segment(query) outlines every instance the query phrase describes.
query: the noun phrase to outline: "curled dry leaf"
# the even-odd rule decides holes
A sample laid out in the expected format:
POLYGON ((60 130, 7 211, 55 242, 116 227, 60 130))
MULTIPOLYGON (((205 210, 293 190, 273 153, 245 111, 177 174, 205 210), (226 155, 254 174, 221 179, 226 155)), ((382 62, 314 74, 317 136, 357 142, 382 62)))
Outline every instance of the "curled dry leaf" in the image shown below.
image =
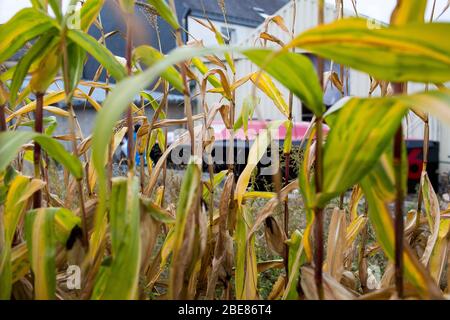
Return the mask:
POLYGON ((335 208, 332 213, 331 220, 329 227, 328 236, 328 242, 327 250, 326 263, 324 267, 324 271, 327 272, 339 282, 340 282, 344 268, 344 255, 346 247, 346 221, 345 210, 340 210, 339 208, 335 208))
MULTIPOLYGON (((356 295, 342 285, 329 275, 330 274, 325 273, 323 274, 324 296, 326 300, 352 300, 356 298, 356 295)), ((317 292, 315 283, 314 274, 314 269, 308 266, 301 267, 301 286, 305 295, 306 299, 311 300, 318 300, 317 292)))
POLYGON ((286 249, 285 242, 287 239, 286 235, 284 231, 278 223, 276 219, 270 216, 264 220, 265 228, 265 236, 268 247, 276 254, 285 258, 286 254, 286 249))

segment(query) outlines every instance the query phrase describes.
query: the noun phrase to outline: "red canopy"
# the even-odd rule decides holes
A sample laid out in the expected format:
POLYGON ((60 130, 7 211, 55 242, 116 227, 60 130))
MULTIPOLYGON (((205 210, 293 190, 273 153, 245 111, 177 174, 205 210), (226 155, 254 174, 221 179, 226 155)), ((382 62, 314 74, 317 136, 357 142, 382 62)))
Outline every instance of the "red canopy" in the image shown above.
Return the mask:
MULTIPOLYGON (((248 128, 248 137, 250 141, 256 138, 260 131, 267 129, 268 124, 269 123, 265 121, 253 120, 249 121, 248 128)), ((215 133, 215 140, 218 141, 224 140, 228 140, 230 136, 229 132, 226 128, 224 123, 220 120, 212 122, 212 127, 215 133)), ((307 132, 310 122, 298 122, 294 124, 292 132, 292 141, 301 141, 304 137, 307 132)), ((283 123, 279 128, 272 133, 274 139, 283 140, 285 139, 287 129, 283 123)), ((235 138, 239 140, 244 140, 246 139, 243 128, 241 128, 236 132, 235 138)), ((324 133, 328 133, 329 130, 328 127, 324 126, 324 133)))

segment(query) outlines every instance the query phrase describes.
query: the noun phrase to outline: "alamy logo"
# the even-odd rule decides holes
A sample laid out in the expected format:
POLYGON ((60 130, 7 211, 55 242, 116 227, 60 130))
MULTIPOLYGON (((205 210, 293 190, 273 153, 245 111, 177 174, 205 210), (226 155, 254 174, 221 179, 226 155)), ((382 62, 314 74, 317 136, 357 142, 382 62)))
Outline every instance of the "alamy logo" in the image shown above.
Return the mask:
POLYGON ((78 10, 78 6, 76 5, 69 5, 67 11, 67 27, 70 29, 74 29, 78 30, 81 29, 81 23, 80 10, 78 10))
POLYGON ((79 266, 75 265, 71 265, 67 268, 66 273, 66 284, 68 289, 73 290, 77 290, 81 289, 81 270, 79 266))

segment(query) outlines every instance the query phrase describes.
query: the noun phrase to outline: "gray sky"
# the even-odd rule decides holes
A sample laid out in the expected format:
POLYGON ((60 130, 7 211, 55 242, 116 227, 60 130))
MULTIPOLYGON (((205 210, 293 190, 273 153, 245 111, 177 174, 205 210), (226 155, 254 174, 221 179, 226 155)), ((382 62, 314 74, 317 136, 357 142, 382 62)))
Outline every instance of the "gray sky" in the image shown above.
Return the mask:
MULTIPOLYGON (((357 0, 357 4, 358 10, 361 14, 372 17, 381 21, 388 22, 390 14, 394 7, 397 0, 357 0)), ((30 5, 30 0, 0 0, 0 23, 4 23, 19 10, 24 7, 30 5)), ((436 11, 436 16, 440 14, 449 0, 437 0, 436 11)), ((438 20, 441 21, 450 21, 450 9, 438 20)), ((345 0, 345 8, 352 9, 351 0, 345 0)), ((429 8, 427 16, 429 17, 433 0, 429 0, 429 8)), ((332 3, 336 2, 333 0, 327 0, 328 2, 332 3)), ((216 0, 205 0, 208 1, 218 1, 216 0)), ((69 2, 66 0, 62 2, 69 2)))
MULTIPOLYGON (((356 0, 359 13, 385 22, 389 22, 390 15, 395 6, 397 0, 356 0)), ((435 19, 440 14, 448 2, 448 0, 436 0, 435 19)), ((439 20, 440 21, 450 21, 450 10, 449 8, 439 20)), ((345 8, 353 10, 353 6, 351 0, 344 0, 344 4, 345 8)), ((427 16, 429 20, 432 8, 433 0, 428 0, 428 9, 427 16)), ((326 0, 331 3, 335 3, 335 0, 326 0)))

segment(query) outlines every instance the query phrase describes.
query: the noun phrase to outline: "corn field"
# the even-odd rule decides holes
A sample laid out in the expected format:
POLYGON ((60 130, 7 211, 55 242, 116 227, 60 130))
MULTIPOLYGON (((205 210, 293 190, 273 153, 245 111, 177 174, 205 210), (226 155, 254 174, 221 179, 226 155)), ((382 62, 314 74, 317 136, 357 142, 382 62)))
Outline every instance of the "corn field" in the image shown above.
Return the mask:
MULTIPOLYGON (((173 0, 117 0, 127 27, 125 57, 119 59, 106 48, 105 34, 98 40, 87 33, 91 26, 103 29, 99 15, 105 0, 70 1, 79 8, 74 12, 65 12, 57 0, 34 0, 0 27, 0 65, 25 46, 27 50, 17 65, 0 72, 0 299, 73 299, 112 300, 192 299, 257 300, 450 299, 450 208, 443 210, 426 171, 426 155, 415 209, 406 210, 407 174, 404 118, 412 112, 424 122, 424 151, 427 155, 429 115, 450 125, 450 90, 445 86, 450 80, 450 23, 436 23, 426 15, 428 0, 398 1, 389 24, 371 28, 366 18, 337 16, 334 22, 324 24, 324 0, 317 1, 319 25, 300 34, 279 16, 270 16, 265 20, 291 36, 287 44, 266 31, 259 36, 267 46, 242 47, 230 45, 212 22, 204 25, 217 41, 217 45, 205 47, 200 39, 183 43, 183 25, 178 21, 173 0), (134 6, 141 5, 171 26, 178 47, 166 55, 149 45, 135 46, 132 38, 134 6), (326 73, 324 60, 371 75, 371 92, 381 87, 381 97, 346 97, 327 110, 324 103, 324 83, 329 82, 339 90, 347 81, 345 73, 326 73), (263 108, 277 108, 286 119, 266 122, 267 130, 262 131, 253 142, 243 172, 235 174, 232 147, 237 130, 248 130, 249 121, 263 108), (264 191, 252 189, 251 181, 259 161, 273 140, 272 131, 284 126, 287 132, 282 149, 285 163, 275 176, 272 190, 264 191), (214 140, 213 119, 221 119, 229 133, 228 169, 218 173, 208 164, 205 174, 203 159, 210 158, 214 140), (315 114, 302 143, 302 156, 295 162, 292 155, 293 97, 298 98, 315 114), (167 162, 172 149, 186 144, 191 156, 183 171, 181 184, 174 197, 168 196, 173 186, 169 184, 167 162), (97 111, 91 134, 83 137, 73 102, 74 98, 83 99, 97 111), (170 119, 167 115, 167 98, 174 89, 184 96, 184 119, 170 119), (88 56, 94 58, 112 81, 82 80, 82 74, 88 56), (113 156, 124 136, 128 141, 127 173, 119 176, 113 169, 113 156), (235 58, 244 57, 253 63, 257 71, 237 79, 235 58), (43 111, 68 119, 69 129, 64 135, 52 134, 56 124, 43 111), (239 114, 236 108, 236 90, 247 82, 253 85, 239 114), (386 263, 376 280, 367 262, 378 254, 386 263), (187 130, 169 145, 166 132, 175 124, 183 124, 187 130), (408 94, 407 82, 427 84, 425 92, 408 94), (103 90, 107 97, 101 105, 91 97, 92 90, 103 90), (163 87, 163 96, 155 100, 147 88, 163 87), (260 106, 256 93, 268 96, 273 105, 260 106), (149 153, 157 144, 163 155, 155 162, 149 153), (296 49, 318 56, 317 67, 296 49), (48 90, 58 79, 64 84, 59 92, 48 90), (298 178, 289 179, 292 165, 298 169, 298 178), (262 294, 261 285, 267 273, 273 275, 263 283, 269 292, 262 294), (198 97, 190 90, 191 82, 201 89, 198 97), (199 113, 192 106, 193 98, 201 100, 199 113), (290 91, 289 98, 279 93, 281 85, 290 91), (205 102, 207 94, 217 101, 213 106, 205 102), (89 95, 79 89, 80 84, 91 88, 89 95), (422 250, 416 250, 418 238, 424 243, 422 250), (145 109, 153 109, 152 117, 146 116, 145 109), (260 255, 260 245, 270 255, 260 255), (79 17, 77 26, 72 25, 73 17, 79 17), (147 102, 133 103, 136 96, 147 102), (131 130, 140 123, 136 136, 131 130), (26 76, 32 79, 24 86, 26 76), (64 108, 54 106, 62 101, 64 108)), ((337 0, 335 5, 343 11, 344 2, 337 0)), ((220 2, 226 16, 226 2, 220 2)))

